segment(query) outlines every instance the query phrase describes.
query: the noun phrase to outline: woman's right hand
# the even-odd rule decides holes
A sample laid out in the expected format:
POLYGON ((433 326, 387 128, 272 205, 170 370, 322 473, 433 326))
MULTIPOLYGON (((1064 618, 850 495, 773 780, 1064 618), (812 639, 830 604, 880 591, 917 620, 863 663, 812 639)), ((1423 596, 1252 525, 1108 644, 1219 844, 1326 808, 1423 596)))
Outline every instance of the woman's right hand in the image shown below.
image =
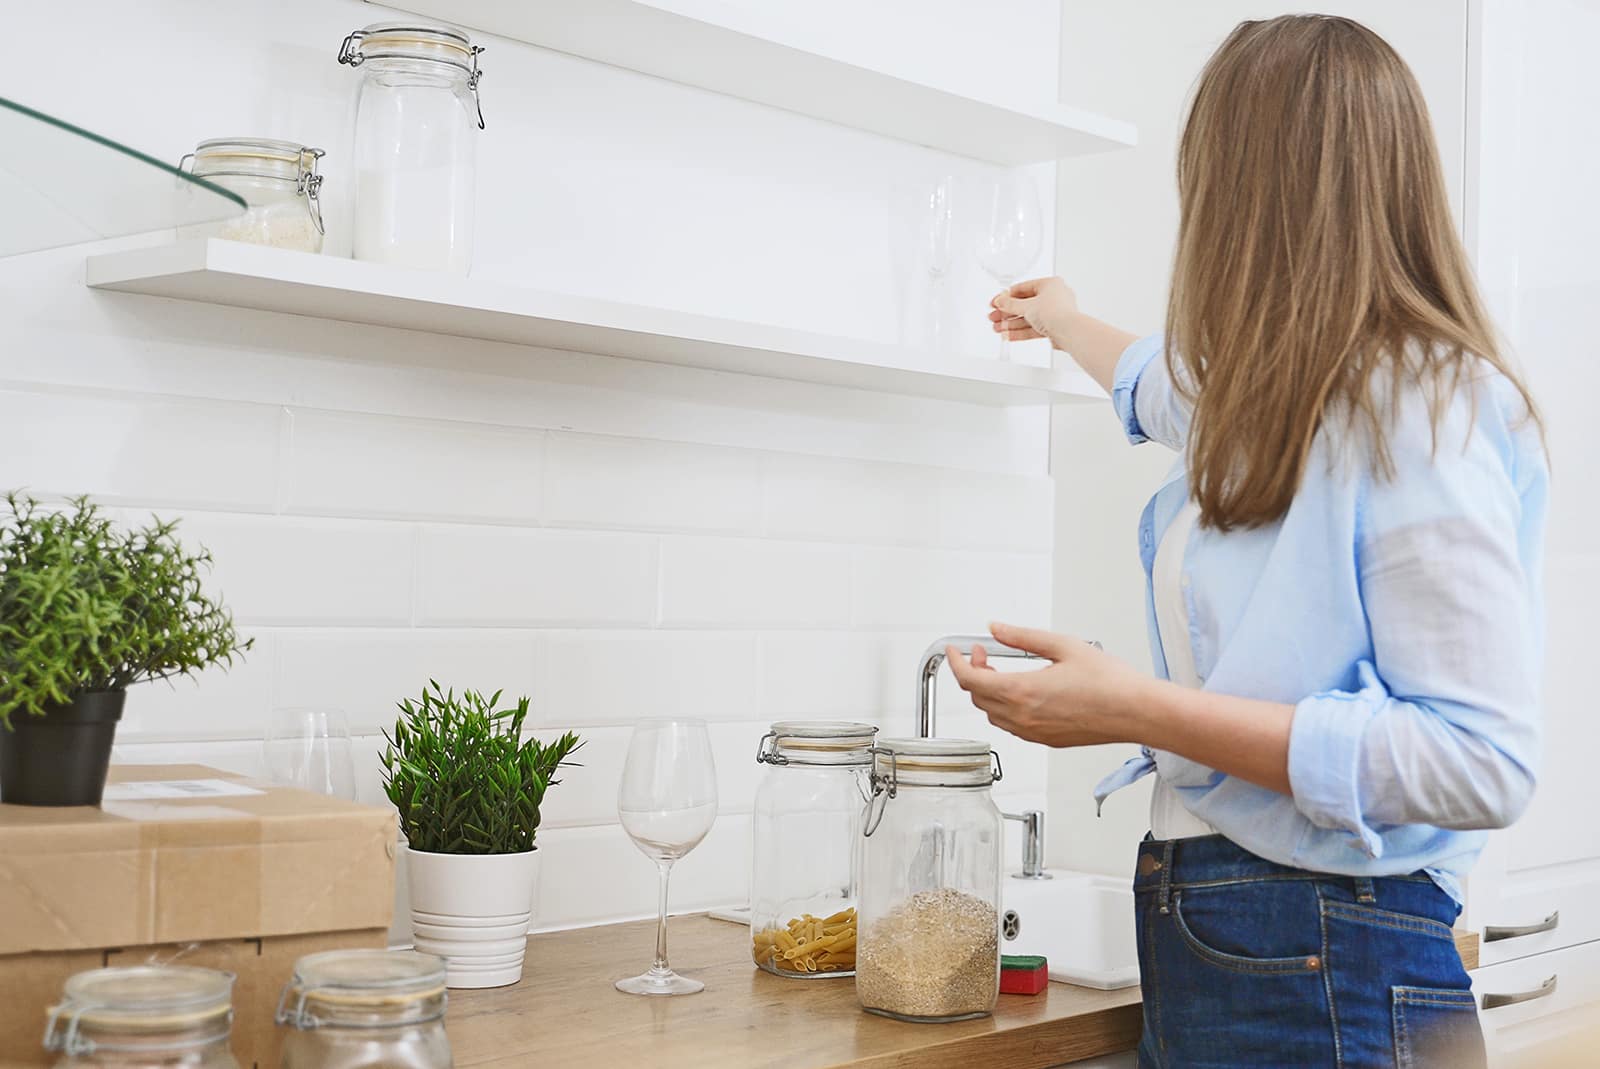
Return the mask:
POLYGON ((1075 292, 1059 277, 1048 277, 1016 283, 992 299, 989 317, 993 331, 1004 334, 1012 341, 1030 340, 1043 337, 1050 340, 1054 348, 1070 351, 1067 337, 1072 321, 1078 314, 1078 304, 1075 292))

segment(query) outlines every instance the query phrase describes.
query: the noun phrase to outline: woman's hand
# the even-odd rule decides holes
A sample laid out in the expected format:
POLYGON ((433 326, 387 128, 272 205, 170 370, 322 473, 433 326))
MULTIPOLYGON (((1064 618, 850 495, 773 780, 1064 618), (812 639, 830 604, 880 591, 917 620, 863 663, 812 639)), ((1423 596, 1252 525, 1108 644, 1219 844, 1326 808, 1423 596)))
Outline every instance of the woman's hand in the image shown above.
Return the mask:
POLYGON ((992 299, 989 317, 993 331, 1006 334, 1013 342, 1047 337, 1054 348, 1067 353, 1107 392, 1112 392, 1118 359, 1125 349, 1136 340, 1136 336, 1080 312, 1075 292, 1061 278, 1042 278, 1017 283, 992 299))
POLYGON ((992 298, 989 316, 994 332, 1006 334, 1013 342, 1047 337, 1056 349, 1071 350, 1066 340, 1072 320, 1078 313, 1078 303, 1074 291, 1059 277, 1028 280, 1017 283, 992 298))
POLYGON ((953 646, 946 649, 946 657, 958 681, 993 724, 1024 739, 1054 747, 1140 741, 1135 723, 1144 693, 1156 682, 1092 645, 1081 640, 1045 631, 993 624, 990 631, 998 641, 1048 659, 1053 664, 1037 671, 1001 674, 992 668, 982 647, 974 647, 970 660, 953 646))

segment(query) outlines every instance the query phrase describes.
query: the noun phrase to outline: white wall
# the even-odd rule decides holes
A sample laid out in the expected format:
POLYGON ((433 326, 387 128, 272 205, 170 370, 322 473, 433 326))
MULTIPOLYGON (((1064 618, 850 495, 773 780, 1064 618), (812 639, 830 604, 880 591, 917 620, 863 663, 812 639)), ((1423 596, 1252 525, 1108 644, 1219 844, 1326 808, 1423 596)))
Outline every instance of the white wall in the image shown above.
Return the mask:
MULTIPOLYGON (((1088 107, 1110 110, 1139 127, 1139 145, 1130 151, 1085 159, 1059 169, 1057 264, 1088 312, 1140 334, 1161 329, 1177 218, 1174 172, 1175 151, 1188 93, 1206 59, 1238 21, 1303 10, 1295 5, 1244 0, 1198 4, 1177 0, 1151 0, 1138 4, 1070 3, 1062 16, 1062 96, 1088 107)), ((1060 408, 1053 425, 1051 468, 1057 483, 1054 619, 1059 627, 1102 641, 1110 651, 1147 667, 1144 581, 1135 539, 1138 516, 1174 456, 1155 444, 1129 450, 1114 419, 1086 420, 1079 411, 1060 408)), ((1402 4, 1373 0, 1337 0, 1317 9, 1359 19, 1387 38, 1412 66, 1426 94, 1458 213, 1462 200, 1466 0, 1416 0, 1402 4)), ((1050 767, 1050 862, 1057 865, 1123 875, 1131 864, 1136 842, 1147 829, 1149 781, 1109 799, 1099 820, 1089 791, 1098 778, 1133 751, 1125 746, 1054 752, 1050 767)))
MULTIPOLYGON (((1048 622, 1053 488, 1047 473, 1047 413, 903 399, 85 289, 82 247, 0 261, 0 484, 52 497, 87 491, 133 518, 155 509, 216 552, 216 584, 258 647, 233 674, 133 691, 118 742, 122 761, 196 761, 252 772, 271 710, 303 705, 342 707, 358 732, 364 797, 376 800, 376 733, 426 680, 532 695, 540 731, 579 730, 589 741, 578 768, 547 798, 540 921, 547 928, 650 913, 652 872, 614 823, 615 784, 631 720, 680 713, 714 721, 723 815, 674 880, 675 908, 738 900, 745 890, 755 742, 774 717, 860 717, 909 733, 914 657, 932 636, 1002 618, 1048 622)), ((553 289, 887 340, 903 331, 910 270, 901 241, 908 188, 947 172, 977 183, 984 165, 500 40, 487 42, 476 274, 553 289)), ((388 13, 350 0, 79 2, 10 11, 15 40, 71 42, 69 72, 51 48, 15 49, 0 70, 0 92, 174 160, 202 138, 231 135, 295 138, 323 147, 335 243, 342 228, 341 166, 354 73, 333 61, 341 36, 388 13)), ((1006 0, 995 7, 1048 29, 1018 57, 1004 19, 955 18, 885 19, 853 28, 876 56, 924 73, 932 53, 969 84, 990 72, 1007 93, 1054 85, 1055 6, 1048 0, 1006 0)), ((1044 803, 1045 752, 1006 740, 1003 805, 1044 803)), ((969 269, 959 280, 972 345, 988 342, 981 314, 991 285, 969 269)), ((944 732, 991 733, 950 694, 944 732)), ((1047 190, 1054 165, 1034 169, 1047 190)))

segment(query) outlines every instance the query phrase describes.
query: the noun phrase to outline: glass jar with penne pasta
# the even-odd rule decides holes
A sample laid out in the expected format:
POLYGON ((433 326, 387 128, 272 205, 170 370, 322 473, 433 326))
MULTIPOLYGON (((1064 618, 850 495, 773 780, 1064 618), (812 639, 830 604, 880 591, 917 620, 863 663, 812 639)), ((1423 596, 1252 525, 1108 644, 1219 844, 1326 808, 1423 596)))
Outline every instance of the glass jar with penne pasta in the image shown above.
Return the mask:
POLYGON ((870 1012, 913 1022, 942 1022, 987 1016, 994 1009, 999 985, 999 924, 1002 862, 1002 818, 991 797, 991 785, 1002 777, 998 758, 985 743, 967 740, 918 738, 881 740, 872 750, 871 801, 864 816, 856 987, 861 1006, 870 1012))
POLYGON ((868 795, 868 773, 876 727, 867 723, 830 721, 785 721, 774 723, 758 747, 757 761, 764 766, 754 805, 751 928, 753 962, 765 971, 790 978, 816 979, 853 976, 856 962, 856 892, 861 822, 868 795))

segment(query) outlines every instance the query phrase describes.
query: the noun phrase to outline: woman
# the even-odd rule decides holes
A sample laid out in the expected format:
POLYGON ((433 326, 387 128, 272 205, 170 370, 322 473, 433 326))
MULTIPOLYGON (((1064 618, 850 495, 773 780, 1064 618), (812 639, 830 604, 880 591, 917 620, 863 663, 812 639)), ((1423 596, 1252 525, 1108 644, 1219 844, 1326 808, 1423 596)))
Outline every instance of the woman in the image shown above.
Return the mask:
POLYGON ((1133 443, 1153 439, 1182 452, 1139 524, 1157 681, 1074 639, 997 624, 995 637, 1055 662, 1039 672, 998 675, 979 651, 948 654, 961 684, 999 727, 1052 747, 1135 741, 1145 754, 1101 783, 1099 798, 1153 770, 1152 836, 1139 846, 1135 881, 1145 1016, 1141 1066, 1477 1066, 1485 1058, 1473 1000, 1451 937, 1463 881, 1490 830, 1514 822, 1533 792, 1542 632, 1539 580, 1547 475, 1537 416, 1527 391, 1499 353, 1454 230, 1424 102, 1409 69, 1380 37, 1345 18, 1295 16, 1239 25, 1209 62, 1199 81, 1179 151, 1180 228, 1165 336, 1141 340, 1083 314, 1060 279, 1021 283, 995 298, 990 320, 1013 339, 1048 337, 1106 386, 1133 443))

